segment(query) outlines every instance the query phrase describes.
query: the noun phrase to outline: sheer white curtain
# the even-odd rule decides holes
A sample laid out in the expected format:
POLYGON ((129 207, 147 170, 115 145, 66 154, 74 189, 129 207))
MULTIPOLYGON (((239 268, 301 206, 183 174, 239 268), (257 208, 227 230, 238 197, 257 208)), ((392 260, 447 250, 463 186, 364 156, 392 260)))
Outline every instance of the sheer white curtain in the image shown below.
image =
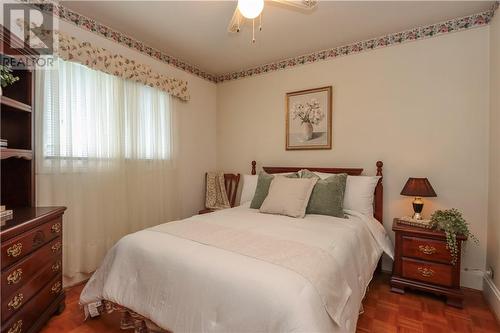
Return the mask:
POLYGON ((36 117, 37 205, 59 205, 68 207, 64 217, 64 274, 68 277, 77 280, 96 269, 108 249, 126 234, 177 218, 179 205, 177 191, 175 161, 174 115, 171 97, 165 92, 85 67, 79 64, 58 60, 55 69, 40 69, 36 74, 36 117))

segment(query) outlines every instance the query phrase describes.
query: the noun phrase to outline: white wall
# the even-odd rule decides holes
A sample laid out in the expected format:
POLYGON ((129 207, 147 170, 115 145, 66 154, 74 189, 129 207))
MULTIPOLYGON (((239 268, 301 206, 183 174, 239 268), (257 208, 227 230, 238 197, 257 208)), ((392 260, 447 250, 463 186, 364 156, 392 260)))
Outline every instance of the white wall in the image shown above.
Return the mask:
POLYGON ((490 145, 489 180, 488 241, 487 263, 492 266, 496 273, 493 280, 497 288, 500 288, 500 250, 499 246, 500 236, 500 15, 498 10, 490 25, 490 135, 489 139, 490 145))
MULTIPOLYGON (((425 200, 424 214, 428 216, 434 209, 456 207, 462 211, 480 241, 480 246, 469 245, 464 256, 463 267, 484 269, 486 256, 487 201, 488 189, 488 129, 489 107, 488 59, 489 27, 475 29, 367 52, 220 84, 217 88, 217 167, 227 171, 249 173, 251 160, 258 160, 258 166, 267 165, 329 166, 364 167, 367 174, 374 174, 376 160, 384 161, 384 223, 387 230, 391 230, 392 218, 411 213, 411 199, 398 195, 408 177, 428 177, 439 197, 425 200), (284 104, 286 92, 318 87, 333 85, 333 149, 325 151, 285 151, 285 115, 284 104)), ((480 274, 462 273, 462 285, 481 289, 482 282, 480 274)), ((385 261, 384 269, 391 269, 390 262, 385 261)))
POLYGON ((79 28, 62 20, 58 23, 60 30, 81 40, 91 42, 95 45, 102 47, 151 66, 158 72, 188 81, 188 86, 191 98, 188 102, 183 102, 175 98, 175 105, 177 112, 177 121, 179 125, 178 160, 178 167, 180 171, 179 185, 181 208, 180 213, 183 218, 195 214, 204 207, 204 176, 206 171, 215 169, 216 165, 216 85, 208 81, 156 60, 131 49, 79 28))

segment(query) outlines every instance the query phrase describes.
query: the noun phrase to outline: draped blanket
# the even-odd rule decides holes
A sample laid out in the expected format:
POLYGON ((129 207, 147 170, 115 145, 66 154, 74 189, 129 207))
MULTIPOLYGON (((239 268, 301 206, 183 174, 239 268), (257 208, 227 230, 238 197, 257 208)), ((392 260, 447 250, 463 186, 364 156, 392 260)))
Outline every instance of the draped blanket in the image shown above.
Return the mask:
POLYGON ((198 218, 196 222, 178 223, 169 223, 155 227, 153 230, 218 248, 253 258, 286 268, 302 276, 314 287, 322 301, 328 314, 336 323, 341 324, 342 311, 351 294, 351 290, 333 255, 326 250, 300 241, 300 236, 289 239, 282 239, 271 233, 266 233, 262 231, 254 232, 248 229, 249 225, 244 224, 234 228, 223 225, 208 219, 198 218))
POLYGON ((230 208, 230 204, 227 195, 224 182, 224 172, 208 172, 206 178, 206 198, 205 207, 211 209, 216 210, 230 208))

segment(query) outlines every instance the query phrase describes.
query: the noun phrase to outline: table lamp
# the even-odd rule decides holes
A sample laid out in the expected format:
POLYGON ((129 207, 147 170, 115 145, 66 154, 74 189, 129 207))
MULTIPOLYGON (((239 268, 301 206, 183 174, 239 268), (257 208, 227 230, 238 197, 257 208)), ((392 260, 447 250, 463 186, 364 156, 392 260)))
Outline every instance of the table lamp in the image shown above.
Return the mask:
POLYGON ((411 196, 415 197, 413 204, 414 214, 412 218, 416 220, 421 220, 422 218, 421 213, 423 209, 424 204, 421 197, 437 197, 435 192, 427 178, 409 178, 401 192, 401 195, 407 196, 411 196))

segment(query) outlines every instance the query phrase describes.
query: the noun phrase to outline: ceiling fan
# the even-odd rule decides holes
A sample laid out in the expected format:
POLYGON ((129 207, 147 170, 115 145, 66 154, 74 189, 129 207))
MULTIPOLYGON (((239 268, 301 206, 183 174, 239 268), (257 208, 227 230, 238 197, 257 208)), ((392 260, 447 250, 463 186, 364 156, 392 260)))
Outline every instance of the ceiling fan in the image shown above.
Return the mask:
MULTIPOLYGON (((259 18, 259 31, 262 31, 262 12, 264 8, 265 0, 238 0, 238 4, 235 10, 228 26, 228 32, 233 33, 241 32, 241 26, 244 24, 246 20, 252 20, 252 42, 255 43, 255 19, 259 18)), ((288 6, 297 8, 309 11, 315 8, 318 2, 317 0, 269 0, 265 2, 273 3, 273 2, 288 6)))

